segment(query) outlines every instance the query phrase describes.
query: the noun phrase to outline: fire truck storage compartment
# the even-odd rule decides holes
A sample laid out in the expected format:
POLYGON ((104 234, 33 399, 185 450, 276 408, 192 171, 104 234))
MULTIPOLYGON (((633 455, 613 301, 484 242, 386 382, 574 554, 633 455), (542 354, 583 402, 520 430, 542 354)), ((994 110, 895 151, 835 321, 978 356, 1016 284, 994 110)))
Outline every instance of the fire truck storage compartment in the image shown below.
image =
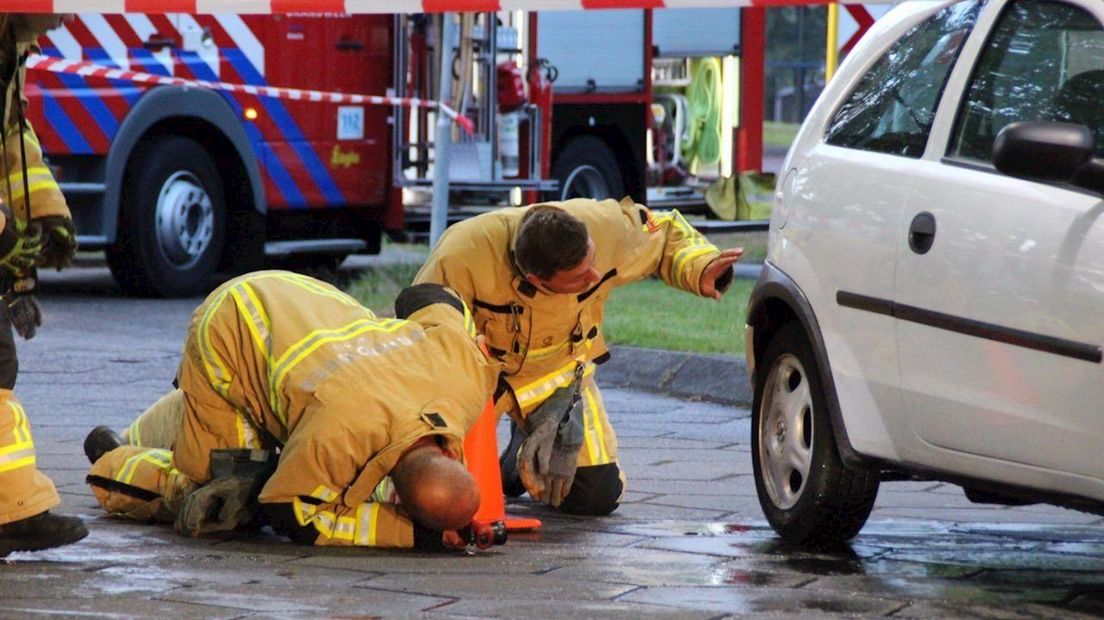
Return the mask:
POLYGON ((737 57, 740 53, 741 13, 740 8, 705 8, 701 9, 657 9, 652 12, 652 102, 648 135, 648 203, 654 207, 677 208, 686 211, 706 210, 705 189, 720 177, 727 177, 733 173, 733 133, 738 121, 737 57))
POLYGON ((587 92, 638 92, 644 89, 644 12, 639 10, 605 10, 601 11, 550 11, 540 13, 538 39, 540 56, 548 59, 558 72, 555 88, 556 94, 587 92))

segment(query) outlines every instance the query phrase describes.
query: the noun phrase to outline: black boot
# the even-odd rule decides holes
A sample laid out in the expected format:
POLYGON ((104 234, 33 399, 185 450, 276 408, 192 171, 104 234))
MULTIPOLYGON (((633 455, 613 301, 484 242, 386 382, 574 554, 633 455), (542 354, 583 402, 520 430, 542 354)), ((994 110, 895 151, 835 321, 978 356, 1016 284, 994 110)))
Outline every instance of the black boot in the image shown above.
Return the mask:
POLYGON ((77 518, 52 514, 47 511, 34 516, 0 526, 0 558, 14 551, 33 551, 51 548, 73 543, 83 539, 89 532, 83 523, 77 518))
POLYGON ((105 454, 125 444, 122 438, 109 427, 100 425, 94 428, 88 435, 85 440, 83 445, 85 453, 91 463, 94 464, 105 454))
POLYGON ((527 491, 521 480, 517 464, 517 458, 518 452, 527 435, 515 422, 511 420, 511 438, 509 444, 500 456, 500 469, 503 491, 506 496, 513 498, 519 497, 527 491))

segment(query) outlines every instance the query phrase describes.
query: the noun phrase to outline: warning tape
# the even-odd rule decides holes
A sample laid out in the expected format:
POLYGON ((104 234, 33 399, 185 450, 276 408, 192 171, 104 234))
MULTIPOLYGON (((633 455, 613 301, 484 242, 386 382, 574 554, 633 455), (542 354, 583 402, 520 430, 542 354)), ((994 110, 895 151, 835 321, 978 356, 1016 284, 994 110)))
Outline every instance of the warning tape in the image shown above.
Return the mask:
MULTIPOLYGON (((378 14, 521 10, 567 10, 697 8, 704 7, 725 8, 785 6, 826 4, 831 0, 0 0, 0 12, 62 13, 69 12, 104 13, 181 13, 200 14, 223 13, 252 14, 313 13, 378 14)), ((894 4, 903 0, 840 0, 844 4, 894 4)))
POLYGON ((339 104, 395 106, 415 108, 438 109, 469 133, 475 131, 472 120, 459 114, 449 106, 435 101, 423 99, 341 93, 337 92, 229 83, 171 77, 109 67, 85 61, 73 61, 31 53, 26 62, 26 68, 49 72, 127 81, 137 83, 193 87, 281 99, 339 104))

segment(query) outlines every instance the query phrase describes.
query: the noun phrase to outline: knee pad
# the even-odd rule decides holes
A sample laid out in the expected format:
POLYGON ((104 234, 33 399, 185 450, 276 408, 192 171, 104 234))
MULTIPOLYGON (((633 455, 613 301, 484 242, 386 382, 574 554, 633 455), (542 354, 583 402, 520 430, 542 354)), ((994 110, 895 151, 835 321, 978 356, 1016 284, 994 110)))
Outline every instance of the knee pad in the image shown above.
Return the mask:
POLYGON ((570 491, 560 507, 561 511, 571 514, 598 516, 608 515, 618 508, 623 491, 620 469, 616 462, 608 464, 578 468, 570 491))

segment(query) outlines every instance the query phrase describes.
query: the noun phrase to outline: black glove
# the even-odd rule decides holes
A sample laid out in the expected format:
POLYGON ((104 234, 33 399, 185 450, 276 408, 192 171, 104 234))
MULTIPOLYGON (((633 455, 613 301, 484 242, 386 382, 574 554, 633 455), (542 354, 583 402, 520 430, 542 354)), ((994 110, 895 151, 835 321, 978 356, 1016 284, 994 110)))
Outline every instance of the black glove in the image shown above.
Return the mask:
POLYGON ((0 233, 0 266, 4 271, 9 280, 18 281, 27 277, 34 269, 39 256, 42 250, 41 237, 37 234, 28 234, 26 225, 14 218, 8 220, 7 224, 0 233))
POLYGON ((42 314, 41 309, 34 296, 27 294, 14 294, 4 297, 8 305, 8 313, 13 328, 20 337, 29 340, 35 336, 38 327, 42 325, 42 314))
POLYGON ((70 265, 77 249, 76 230, 71 219, 63 216, 48 216, 32 220, 32 225, 38 227, 42 241, 41 248, 36 265, 43 267, 51 267, 60 270, 70 265))
POLYGON ((175 526, 176 531, 193 536, 230 531, 252 520, 256 503, 253 489, 255 480, 244 477, 234 476, 232 477, 216 478, 188 495, 176 519, 175 526))

